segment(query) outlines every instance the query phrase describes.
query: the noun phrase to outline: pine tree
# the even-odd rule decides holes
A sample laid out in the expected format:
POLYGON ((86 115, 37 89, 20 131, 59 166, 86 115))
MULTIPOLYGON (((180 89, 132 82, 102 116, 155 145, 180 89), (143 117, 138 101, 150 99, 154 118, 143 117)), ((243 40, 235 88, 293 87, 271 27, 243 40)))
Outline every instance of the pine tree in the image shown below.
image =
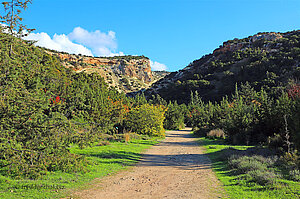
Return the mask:
POLYGON ((30 29, 25 26, 27 25, 22 24, 23 18, 20 17, 21 11, 27 9, 28 5, 28 4, 32 3, 32 0, 11 0, 9 1, 3 1, 2 4, 4 7, 5 15, 1 15, 0 18, 0 22, 4 24, 3 29, 3 31, 9 34, 8 40, 10 41, 10 48, 9 55, 11 56, 13 52, 13 45, 14 45, 16 41, 16 37, 20 38, 29 35, 27 34, 34 30, 35 29, 30 29))

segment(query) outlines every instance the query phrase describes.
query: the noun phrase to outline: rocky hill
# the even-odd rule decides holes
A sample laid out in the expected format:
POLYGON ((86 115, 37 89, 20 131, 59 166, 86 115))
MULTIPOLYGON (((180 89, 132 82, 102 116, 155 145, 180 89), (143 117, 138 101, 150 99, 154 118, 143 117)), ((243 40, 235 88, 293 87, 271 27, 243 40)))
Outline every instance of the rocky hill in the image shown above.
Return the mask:
POLYGON ((70 68, 77 72, 82 72, 91 73, 95 72, 101 75, 109 86, 115 88, 119 91, 122 91, 126 93, 140 91, 138 90, 149 88, 153 83, 170 73, 166 72, 157 71, 151 71, 150 61, 149 58, 142 56, 126 56, 104 57, 94 57, 78 55, 71 54, 47 50, 48 53, 57 57, 58 57, 66 68, 70 68))
POLYGON ((237 84, 238 88, 242 83, 249 82, 252 87, 259 89, 262 87, 271 92, 276 92, 290 81, 297 81, 300 77, 300 31, 291 31, 293 32, 279 33, 271 32, 261 33, 241 39, 235 39, 224 42, 221 46, 213 51, 213 53, 206 55, 199 59, 194 61, 183 69, 172 73, 155 83, 144 93, 149 96, 157 94, 168 100, 177 100, 180 102, 186 102, 189 98, 191 91, 197 91, 204 100, 219 100, 226 95, 231 95, 234 91, 237 84))

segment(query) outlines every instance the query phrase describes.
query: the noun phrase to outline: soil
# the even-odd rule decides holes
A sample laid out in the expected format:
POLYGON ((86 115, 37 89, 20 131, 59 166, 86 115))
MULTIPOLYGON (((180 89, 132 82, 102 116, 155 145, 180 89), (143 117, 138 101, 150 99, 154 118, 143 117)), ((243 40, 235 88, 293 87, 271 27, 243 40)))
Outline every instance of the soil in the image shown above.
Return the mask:
POLYGON ((148 199, 180 199, 202 199, 227 198, 223 188, 213 172, 211 167, 211 163, 208 157, 203 153, 204 149, 200 147, 196 140, 191 133, 190 129, 176 131, 168 131, 166 135, 166 139, 159 144, 152 147, 145 152, 140 162, 135 166, 129 170, 121 172, 115 175, 106 177, 89 189, 76 192, 73 197, 77 198, 92 199, 138 199, 143 198, 148 199))

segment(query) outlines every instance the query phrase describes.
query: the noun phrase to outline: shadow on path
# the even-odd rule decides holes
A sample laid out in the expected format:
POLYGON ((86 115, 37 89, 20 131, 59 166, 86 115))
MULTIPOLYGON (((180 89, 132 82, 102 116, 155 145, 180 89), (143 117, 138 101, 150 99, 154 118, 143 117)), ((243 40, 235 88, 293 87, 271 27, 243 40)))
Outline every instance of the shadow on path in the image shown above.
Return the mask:
POLYGON ((206 155, 202 154, 188 154, 168 155, 155 155, 145 154, 142 159, 140 163, 137 165, 140 167, 175 167, 179 169, 186 170, 194 170, 207 169, 211 169, 211 164, 206 155))
POLYGON ((191 131, 187 129, 183 130, 175 131, 168 131, 166 135, 166 139, 154 147, 159 147, 159 151, 164 151, 164 147, 168 147, 169 150, 168 153, 162 155, 158 154, 147 154, 147 153, 143 155, 141 161, 138 165, 140 167, 175 167, 179 169, 186 170, 194 170, 207 169, 211 169, 211 163, 207 155, 201 153, 200 148, 198 151, 199 144, 194 138, 193 134, 189 133, 191 131), (169 149, 173 147, 173 151, 169 149), (194 147, 194 150, 189 147, 194 147))

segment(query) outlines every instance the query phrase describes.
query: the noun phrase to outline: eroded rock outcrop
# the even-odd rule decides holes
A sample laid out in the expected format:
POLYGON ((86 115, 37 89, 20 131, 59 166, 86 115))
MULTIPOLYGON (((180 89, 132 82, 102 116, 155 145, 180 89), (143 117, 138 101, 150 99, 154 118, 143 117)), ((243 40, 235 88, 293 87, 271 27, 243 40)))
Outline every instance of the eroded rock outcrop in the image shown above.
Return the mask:
POLYGON ((63 53, 52 51, 48 51, 49 54, 57 56, 61 61, 65 67, 70 68, 77 72, 83 72, 91 73, 95 72, 101 75, 110 87, 113 87, 120 91, 129 92, 134 92, 143 89, 148 88, 151 84, 164 76, 165 75, 152 75, 153 73, 151 70, 150 62, 149 58, 142 56, 127 56, 105 57, 93 57, 85 56, 63 53))
POLYGON ((141 56, 125 56, 104 58, 100 57, 91 57, 75 55, 60 53, 55 53, 51 52, 57 55, 65 64, 65 66, 69 68, 71 67, 77 71, 81 71, 91 67, 95 68, 100 67, 109 67, 116 72, 129 77, 136 78, 146 83, 150 83, 152 80, 152 75, 151 70, 150 61, 147 57, 141 56))
POLYGON ((259 33, 255 35, 248 37, 245 41, 241 41, 238 39, 230 40, 223 43, 223 45, 213 51, 214 56, 215 55, 219 53, 233 52, 234 51, 240 50, 247 47, 251 47, 252 44, 259 40, 261 40, 274 41, 283 37, 280 33, 272 32, 268 33, 259 33))
POLYGON ((251 37, 250 36, 250 41, 253 42, 254 42, 260 39, 264 39, 270 41, 274 41, 283 37, 282 36, 280 33, 271 32, 269 33, 260 33, 255 35, 251 37))

